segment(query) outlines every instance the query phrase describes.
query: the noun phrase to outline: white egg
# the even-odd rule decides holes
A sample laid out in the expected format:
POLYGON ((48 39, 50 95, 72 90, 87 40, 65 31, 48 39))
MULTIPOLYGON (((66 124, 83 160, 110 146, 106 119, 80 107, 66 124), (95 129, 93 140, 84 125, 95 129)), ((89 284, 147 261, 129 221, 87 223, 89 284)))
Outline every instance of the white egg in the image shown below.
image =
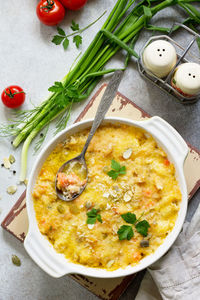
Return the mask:
POLYGON ((156 40, 148 45, 145 49, 143 53, 143 62, 144 66, 147 70, 147 72, 149 71, 155 75, 160 78, 166 77, 170 72, 176 64, 177 60, 177 56, 176 51, 173 45, 170 43, 164 40, 156 40))
POLYGON ((172 79, 172 85, 181 92, 187 95, 197 95, 200 91, 200 64, 194 63, 185 63, 180 65, 179 65, 176 69, 172 79))

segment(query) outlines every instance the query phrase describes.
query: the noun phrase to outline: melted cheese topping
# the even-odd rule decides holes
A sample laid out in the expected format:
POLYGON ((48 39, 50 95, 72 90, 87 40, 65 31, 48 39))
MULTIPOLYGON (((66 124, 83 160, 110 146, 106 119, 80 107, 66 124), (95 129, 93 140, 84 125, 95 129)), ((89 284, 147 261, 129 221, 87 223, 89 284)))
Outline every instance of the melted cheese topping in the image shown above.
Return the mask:
POLYGON ((89 172, 89 181, 85 190, 74 202, 65 202, 57 198, 55 191, 55 177, 59 167, 66 161, 76 156, 81 152, 89 132, 85 130, 71 136, 57 146, 44 163, 38 176, 33 193, 33 198, 36 216, 40 232, 46 236, 57 252, 64 254, 66 258, 73 262, 92 267, 104 268, 111 271, 120 268, 136 264, 144 257, 154 252, 173 228, 177 217, 181 198, 181 193, 176 179, 174 166, 168 160, 164 151, 156 145, 156 141, 142 130, 128 125, 108 125, 99 127, 93 139, 86 154, 86 160, 89 172), (128 212, 135 213, 138 219, 143 213, 142 219, 146 219, 150 225, 147 238, 142 237, 133 226, 134 236, 131 240, 120 241, 117 234, 118 229, 123 225, 128 225, 120 215, 128 212), (120 176, 115 180, 108 176, 112 159, 118 161, 122 166, 126 166, 126 174, 120 176), (98 209, 103 222, 96 221, 94 225, 87 225, 87 213, 93 208, 98 209), (144 239, 149 241, 149 247, 142 248, 139 243, 144 239), (129 155, 123 155, 128 149, 132 149, 129 155))

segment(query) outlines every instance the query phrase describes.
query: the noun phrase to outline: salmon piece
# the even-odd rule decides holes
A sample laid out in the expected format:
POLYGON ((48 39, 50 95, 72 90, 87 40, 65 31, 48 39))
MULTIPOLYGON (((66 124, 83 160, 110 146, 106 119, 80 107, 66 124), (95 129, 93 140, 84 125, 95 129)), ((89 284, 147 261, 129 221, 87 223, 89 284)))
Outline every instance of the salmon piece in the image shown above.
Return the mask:
POLYGON ((57 178, 57 185, 58 189, 65 191, 67 191, 72 195, 75 193, 79 193, 80 190, 82 186, 84 186, 86 182, 86 180, 81 181, 79 177, 76 174, 72 173, 68 175, 65 173, 59 172, 57 178))
POLYGON ((63 172, 59 173, 58 172, 57 181, 57 185, 58 185, 63 188, 64 186, 64 188, 70 185, 74 185, 79 183, 80 181, 79 177, 76 174, 72 173, 68 175, 65 173, 61 173, 63 172))
POLYGON ((145 205, 148 209, 149 207, 154 205, 154 202, 152 201, 150 201, 145 205))
POLYGON ((143 190, 143 195, 146 197, 151 197, 152 195, 152 191, 150 190, 143 190))
POLYGON ((133 253, 133 258, 134 262, 137 261, 139 261, 141 259, 141 255, 140 252, 135 251, 137 252, 133 253))
POLYGON ((170 161, 167 159, 165 159, 164 162, 165 166, 169 166, 170 165, 170 161))
POLYGON ((117 209, 118 208, 113 207, 112 209, 114 213, 114 214, 119 215, 120 215, 120 214, 117 209))

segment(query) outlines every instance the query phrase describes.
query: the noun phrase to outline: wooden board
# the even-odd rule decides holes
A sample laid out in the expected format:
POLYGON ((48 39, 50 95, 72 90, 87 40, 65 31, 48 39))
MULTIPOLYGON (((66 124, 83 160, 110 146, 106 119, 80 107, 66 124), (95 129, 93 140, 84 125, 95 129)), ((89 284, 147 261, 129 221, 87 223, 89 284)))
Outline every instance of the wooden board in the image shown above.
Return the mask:
MULTIPOLYGON (((134 275, 113 279, 100 279, 78 275, 69 275, 74 279, 97 296, 104 300, 117 300, 136 276, 134 275)), ((3 228, 12 234, 22 242, 23 242, 28 230, 28 219, 26 209, 26 205, 25 192, 24 192, 1 224, 3 228)), ((137 120, 142 120, 151 117, 148 114, 124 96, 119 93, 118 92, 106 116, 116 116, 137 120)), ((189 144, 190 151, 184 166, 184 171, 186 178, 188 190, 188 197, 190 200, 200 186, 200 152, 189 144)), ((87 119, 93 118, 106 87, 106 85, 103 85, 91 100, 77 119, 76 122, 87 119)))

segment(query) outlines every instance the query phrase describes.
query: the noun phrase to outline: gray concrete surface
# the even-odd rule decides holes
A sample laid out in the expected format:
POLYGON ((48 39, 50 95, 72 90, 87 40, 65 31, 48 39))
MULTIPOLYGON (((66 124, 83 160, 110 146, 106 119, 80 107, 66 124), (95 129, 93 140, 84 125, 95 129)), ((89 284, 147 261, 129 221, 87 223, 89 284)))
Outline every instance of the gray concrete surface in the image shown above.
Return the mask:
MULTIPOLYGON (((23 87, 27 94, 25 107, 31 107, 30 101, 36 105, 48 95, 47 90, 55 80, 60 80, 68 71, 72 62, 80 52, 71 44, 68 51, 64 52, 61 46, 55 46, 50 41, 55 32, 55 28, 46 27, 40 24, 35 14, 35 7, 38 1, 30 0, 24 0, 18 1, 1 1, 0 16, 0 90, 11 84, 18 84, 23 87)), ((75 300, 93 300, 98 299, 68 277, 55 280, 39 269, 26 253, 21 243, 0 228, 0 300, 60 300, 64 299, 75 300), (22 265, 19 269, 11 264, 11 254, 17 254, 21 259, 22 265)), ((189 142, 200 149, 200 102, 190 106, 184 106, 178 103, 174 99, 142 79, 139 74, 135 63, 131 62, 125 74, 119 89, 122 93, 151 114, 161 116, 177 129, 180 134, 189 142)), ((0 169, 0 207, 2 211, 0 218, 0 223, 16 201, 16 199, 24 189, 24 185, 19 185, 15 196, 9 196, 6 192, 7 186, 17 183, 18 179, 20 159, 20 148, 14 151, 10 143, 11 139, 0 140, 0 163, 7 154, 13 153, 16 158, 15 168, 18 173, 14 176, 5 169, 0 169)), ((105 10, 110 10, 115 0, 89 0, 87 6, 82 10, 76 13, 68 12, 62 26, 67 31, 73 18, 83 26, 93 20, 105 10)), ((182 20, 184 13, 179 9, 170 8, 153 19, 158 23, 167 25, 172 24, 172 20, 182 20)), ((81 50, 84 51, 105 19, 105 17, 83 34, 83 45, 81 50)), ((69 124, 73 122, 89 100, 74 106, 69 124)), ((135 287, 134 282, 120 299, 124 300, 134 299, 135 287)), ((191 202, 189 210, 188 219, 192 215, 199 201, 199 194, 198 192, 191 202)), ((6 122, 10 114, 0 103, 0 121, 6 122)), ((114 66, 121 65, 123 57, 123 51, 108 64, 114 66)), ((136 47, 138 51, 150 34, 144 31, 136 47)), ((29 173, 34 162, 33 147, 31 147, 29 154, 28 169, 29 173)), ((184 44, 186 40, 186 35, 181 33, 176 37, 184 44)), ((52 136, 52 124, 48 138, 45 142, 52 136)), ((95 90, 99 87, 103 80, 95 90)))

